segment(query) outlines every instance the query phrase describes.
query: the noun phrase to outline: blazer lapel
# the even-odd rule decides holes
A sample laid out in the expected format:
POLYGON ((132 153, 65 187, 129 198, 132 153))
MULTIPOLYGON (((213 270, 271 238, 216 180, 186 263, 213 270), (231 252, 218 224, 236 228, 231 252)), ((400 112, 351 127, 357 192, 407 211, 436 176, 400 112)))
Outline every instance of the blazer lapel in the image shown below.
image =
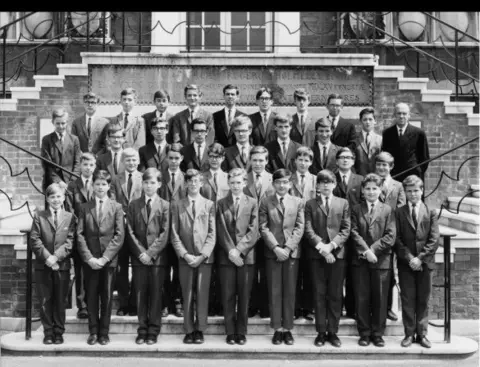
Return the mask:
MULTIPOLYGON (((155 201, 154 199, 153 202, 151 206, 151 209, 150 216, 149 216, 147 224, 151 222, 154 217, 155 213, 159 208, 160 206, 160 202, 157 197, 156 199, 155 197, 155 201)), ((146 213, 146 210, 145 211, 146 213)))
MULTIPOLYGON (((206 172, 207 181, 210 185, 211 186, 214 193, 217 194, 217 188, 213 179, 213 175, 211 174, 210 170, 206 172)), ((218 172, 217 174, 217 185, 221 180, 221 176, 220 178, 218 172)))
POLYGON ((312 149, 314 153, 314 158, 316 161, 318 166, 321 167, 322 167, 322 165, 319 146, 316 141, 312 148, 312 149))
POLYGON ((90 209, 92 215, 94 219, 98 226, 100 226, 100 223, 98 222, 96 206, 96 199, 95 201, 94 199, 93 204, 90 209))
POLYGON ((152 142, 148 144, 147 149, 148 156, 152 156, 156 162, 157 168, 159 164, 158 152, 157 152, 155 144, 152 142))
MULTIPOLYGON (((415 230, 416 230, 412 219, 410 209, 408 204, 407 203, 404 207, 399 209, 403 209, 405 213, 405 215, 409 224, 415 232, 415 230)), ((419 221, 419 219, 417 219, 417 224, 419 221)), ((420 218, 420 215, 419 216, 420 218)))
POLYGON ((256 194, 255 180, 253 171, 248 173, 247 188, 253 198, 257 199, 258 202, 257 192, 256 194))
MULTIPOLYGON (((284 216, 284 212, 283 212, 281 207, 280 204, 279 200, 278 200, 276 195, 274 195, 273 200, 272 200, 275 206, 281 215, 284 216)), ((284 207, 287 208, 286 203, 284 203, 284 207)))
MULTIPOLYGON (((51 134, 53 134, 53 138, 55 141, 55 145, 57 148, 60 154, 63 154, 63 147, 61 142, 56 133, 55 132, 51 134)), ((65 136, 64 137, 65 139, 65 136)))
MULTIPOLYGON (((190 199, 189 201, 188 197, 183 201, 184 209, 190 217, 193 221, 194 219, 192 209, 190 203, 190 199)), ((196 204, 198 204, 197 202, 196 204)))
POLYGON ((285 160, 286 162, 285 158, 282 153, 282 149, 278 142, 279 141, 276 141, 276 145, 275 143, 277 150, 277 155, 280 160, 284 165, 285 167, 285 160))
POLYGON ((78 180, 77 185, 81 193, 84 197, 87 202, 89 200, 88 195, 87 189, 86 188, 83 183, 83 180, 81 179, 78 180))
POLYGON ((318 197, 317 195, 316 202, 317 204, 321 210, 325 215, 325 216, 329 216, 328 215, 324 207, 324 204, 320 195, 318 197))
POLYGON ((365 219, 366 223, 370 226, 371 220, 370 222, 370 218, 368 214, 369 209, 368 208, 367 202, 363 202, 361 205, 361 211, 365 219))
MULTIPOLYGON (((292 182, 295 188, 301 195, 301 197, 304 197, 304 193, 301 186, 296 173, 292 174, 292 182)), ((305 179, 305 183, 306 185, 306 181, 305 179)))
POLYGON ((67 219, 67 213, 63 210, 60 211, 60 216, 58 218, 58 223, 57 230, 63 227, 64 226, 67 219))
POLYGON ((141 210, 142 217, 146 225, 147 223, 148 225, 149 219, 148 217, 147 219, 146 203, 142 201, 142 205, 141 210))
POLYGON ((48 209, 47 214, 47 220, 51 226, 52 228, 52 229, 56 230, 56 228, 54 224, 53 215, 50 210, 51 209, 48 209))
POLYGON ((235 155, 235 159, 238 164, 240 167, 244 167, 244 164, 241 157, 241 152, 239 150, 237 145, 235 145, 236 152, 235 155))
MULTIPOLYGON (((81 128, 85 136, 89 139, 90 137, 87 130, 87 124, 88 118, 86 114, 85 114, 81 117, 80 124, 81 128)), ((93 131, 94 123, 95 118, 92 118, 90 122, 90 128, 91 132, 93 131)))

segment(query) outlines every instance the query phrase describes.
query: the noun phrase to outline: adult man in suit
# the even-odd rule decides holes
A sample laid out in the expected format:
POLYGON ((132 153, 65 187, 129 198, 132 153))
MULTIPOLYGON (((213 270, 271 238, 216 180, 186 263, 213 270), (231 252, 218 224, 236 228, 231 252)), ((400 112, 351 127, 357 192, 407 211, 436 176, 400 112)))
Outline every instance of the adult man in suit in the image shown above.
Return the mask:
POLYGON ((249 154, 252 147, 249 142, 252 131, 252 122, 248 116, 242 115, 235 118, 232 123, 232 128, 236 137, 236 144, 225 149, 225 159, 222 168, 225 172, 229 172, 233 168, 242 168, 248 171, 250 167, 249 162, 249 154))
MULTIPOLYGON (((79 141, 77 137, 67 132, 67 126, 68 114, 63 108, 53 109, 52 116, 52 121, 55 131, 43 137, 41 147, 41 156, 71 172, 79 175, 80 171, 80 161, 81 151, 79 141)), ((63 183, 65 188, 74 177, 70 174, 42 160, 42 165, 44 172, 42 183, 43 192, 52 183, 63 183)))
POLYGON ((107 136, 109 143, 110 149, 104 153, 97 156, 97 160, 96 164, 98 169, 104 170, 108 171, 112 178, 116 177, 120 173, 124 172, 125 167, 121 159, 121 157, 123 150, 123 143, 125 139, 125 131, 121 126, 117 124, 110 123, 106 125, 107 136))
POLYGON ((97 104, 101 100, 94 92, 89 92, 83 96, 85 113, 80 116, 73 121, 71 131, 72 134, 78 137, 80 144, 80 148, 82 152, 91 152, 95 155, 104 146, 104 142, 100 142, 99 138, 103 129, 108 122, 108 119, 96 115, 97 104))
POLYGON ((308 106, 310 102, 310 94, 303 88, 299 88, 294 91, 293 96, 297 111, 292 117, 293 125, 290 134, 290 138, 294 141, 304 146, 311 147, 316 140, 315 121, 314 119, 308 111, 308 106))
POLYGON ((213 122, 213 117, 211 113, 200 107, 200 102, 202 97, 202 93, 199 86, 193 84, 189 84, 184 89, 184 93, 188 108, 179 112, 172 118, 172 132, 173 130, 172 142, 179 142, 184 146, 193 142, 193 136, 191 132, 193 127, 192 124, 193 120, 197 118, 206 122, 207 126, 207 130, 206 141, 208 146, 213 143, 215 139, 215 128, 213 122))
POLYGON ((168 168, 168 164, 167 153, 170 146, 167 142, 168 130, 168 123, 166 120, 154 118, 151 122, 151 126, 149 130, 153 138, 153 140, 149 142, 144 146, 139 149, 139 156, 140 162, 138 170, 142 172, 151 167, 156 168, 163 174, 168 168))
POLYGON ((336 155, 340 147, 332 143, 330 139, 332 134, 331 125, 326 118, 322 118, 315 122, 315 127, 317 135, 317 141, 313 144, 312 149, 314 156, 313 162, 310 168, 310 172, 315 175, 320 171, 324 169, 327 169, 335 173, 337 171, 336 162, 336 155))
POLYGON ((202 177, 199 171, 192 169, 188 169, 185 176, 187 185, 187 197, 172 204, 172 217, 171 240, 176 253, 179 259, 179 276, 182 290, 184 311, 184 329, 186 334, 183 340, 185 344, 200 344, 204 342, 203 332, 207 326, 208 304, 211 269, 214 259, 214 249, 216 241, 215 210, 213 202, 201 196, 199 192, 202 184, 202 177), (196 294, 196 307, 193 301, 194 294, 196 294), (196 320, 194 323, 194 314, 196 314, 196 320))
POLYGON ((398 103, 395 105, 394 118, 394 125, 384 130, 382 134, 382 151, 388 152, 394 157, 395 165, 392 171, 392 175, 396 179, 401 182, 409 175, 414 174, 418 175, 424 182, 424 176, 428 167, 428 163, 404 173, 396 177, 396 175, 404 171, 430 159, 428 143, 425 132, 421 129, 410 124, 410 107, 405 103, 398 103))
POLYGON ((154 111, 143 114, 142 117, 145 122, 145 127, 146 145, 154 141, 154 136, 152 133, 152 124, 153 120, 163 120, 167 121, 167 132, 166 139, 169 144, 172 142, 172 126, 171 119, 174 115, 167 111, 170 101, 170 97, 167 91, 162 89, 155 92, 154 94, 153 101, 156 108, 154 111))
POLYGON ((257 91, 256 98, 257 105, 259 106, 259 111, 250 115, 249 116, 253 124, 252 131, 252 141, 253 145, 264 145, 271 141, 276 139, 276 134, 273 121, 276 113, 272 111, 273 99, 273 93, 271 89, 267 87, 262 87, 257 91))
POLYGON ((362 127, 361 134, 358 134, 357 138, 355 154, 356 156, 354 167, 356 173, 363 176, 369 173, 375 172, 375 157, 380 151, 382 143, 382 136, 374 132, 374 128, 376 124, 375 111, 372 107, 368 107, 360 111, 360 120, 362 127))
POLYGON ((292 119, 288 116, 276 115, 274 119, 274 123, 277 139, 271 141, 265 145, 269 153, 269 162, 267 166, 267 170, 272 173, 281 168, 289 169, 291 172, 295 171, 296 150, 302 146, 300 144, 290 139, 290 132, 292 128, 292 119))
POLYGON ((222 144, 225 148, 233 145, 237 142, 231 126, 235 117, 246 114, 241 111, 236 109, 236 103, 238 102, 240 93, 238 87, 234 85, 228 84, 223 88, 223 92, 225 103, 225 107, 220 110, 213 113, 213 117, 215 132, 215 142, 222 144))
POLYGON ((343 97, 339 94, 334 93, 329 95, 327 99, 327 109, 329 113, 326 118, 330 123, 332 127, 332 133, 331 140, 333 144, 342 147, 349 147, 351 151, 355 151, 356 145, 356 132, 354 124, 339 116, 343 106, 343 97))
POLYGON ((181 165, 181 170, 184 172, 190 168, 192 168, 203 172, 209 169, 208 162, 208 150, 206 141, 207 127, 206 121, 196 117, 191 124, 191 131, 194 141, 182 148, 183 159, 181 165))

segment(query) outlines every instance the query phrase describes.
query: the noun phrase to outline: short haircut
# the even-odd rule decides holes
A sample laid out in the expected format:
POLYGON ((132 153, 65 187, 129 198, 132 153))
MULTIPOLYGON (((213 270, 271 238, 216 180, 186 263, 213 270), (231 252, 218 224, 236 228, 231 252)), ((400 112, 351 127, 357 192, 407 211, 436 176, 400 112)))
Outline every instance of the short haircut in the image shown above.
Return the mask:
POLYGON ((269 154, 269 153, 266 147, 264 146, 253 146, 249 153, 249 158, 252 159, 252 156, 255 154, 263 154, 265 155, 265 159, 268 160, 269 154))
POLYGON ((292 173, 287 169, 282 168, 277 170, 273 173, 272 180, 274 181, 279 179, 286 178, 290 179, 292 173))
POLYGON ((337 182, 335 174, 330 170, 326 169, 322 169, 324 170, 319 171, 316 177, 316 183, 318 184, 322 183, 326 181, 328 182, 335 183, 336 185, 337 182))
POLYGON ((315 130, 319 130, 317 129, 321 127, 326 128, 330 128, 331 130, 331 124, 329 120, 327 118, 323 117, 321 118, 315 122, 315 130))
POLYGON ((106 170, 97 170, 93 173, 92 182, 93 183, 94 183, 98 180, 106 180, 108 184, 110 184, 112 180, 111 174, 106 170))
POLYGON ((60 193, 64 195, 65 193, 65 189, 58 183, 51 183, 47 188, 45 193, 46 197, 48 197, 55 194, 60 193))
POLYGON ((370 182, 377 184, 375 185, 381 188, 383 183, 383 179, 378 175, 374 173, 368 173, 364 178, 361 184, 362 189, 363 188, 370 182))
POLYGON ((188 168, 185 174, 185 181, 189 181, 193 179, 194 177, 199 176, 200 178, 204 178, 203 177, 200 172, 200 171, 197 170, 192 168, 188 168))
POLYGON ((122 150, 121 159, 122 163, 126 158, 132 157, 136 157, 138 162, 139 160, 139 155, 138 150, 137 150, 132 147, 129 147, 122 150))
POLYGON ((208 155, 213 154, 220 155, 218 156, 224 157, 225 155, 225 150, 222 144, 218 143, 212 143, 208 148, 208 155))
POLYGON ((410 113, 410 107, 408 103, 404 102, 397 102, 394 107, 394 115, 397 111, 397 108, 401 105, 405 105, 408 109, 410 113))
POLYGON ((167 156, 169 152, 175 152, 181 154, 182 157, 183 155, 182 149, 183 147, 181 143, 172 143, 168 148, 167 152, 167 156))
POLYGON ((382 151, 376 155, 374 160, 375 162, 375 164, 379 162, 381 162, 388 163, 390 166, 394 164, 394 158, 390 153, 385 151, 382 151))
POLYGON ((273 98, 273 94, 271 89, 268 87, 262 87, 257 91, 256 96, 256 100, 258 100, 264 92, 267 92, 270 96, 270 98, 273 98))
POLYGON ((94 100, 98 103, 100 100, 100 99, 94 92, 87 92, 83 97, 83 101, 85 102, 90 99, 96 99, 94 100))
POLYGON ((359 114, 359 119, 362 120, 363 116, 367 114, 372 114, 375 120, 375 111, 373 107, 368 107, 363 109, 362 109, 359 114))
POLYGON ((229 180, 234 177, 241 176, 245 181, 247 177, 247 172, 242 168, 238 168, 238 167, 236 168, 232 168, 228 173, 228 180, 229 180))
POLYGON ((189 85, 185 86, 184 91, 184 95, 186 95, 189 89, 190 90, 197 90, 197 91, 200 95, 201 93, 200 87, 195 84, 187 84, 189 85))
POLYGON ((233 89, 237 90, 236 91, 237 97, 240 93, 239 88, 235 85, 230 84, 226 85, 223 89, 223 94, 225 94, 226 90, 233 89))
POLYGON ((300 157, 309 157, 312 162, 314 154, 311 148, 310 147, 302 146, 298 148, 295 155, 295 159, 296 159, 300 157))
POLYGON ((310 94, 303 88, 298 88, 294 91, 293 98, 294 96, 294 100, 301 99, 310 100, 310 94))
POLYGON ((65 116, 68 120, 68 114, 64 108, 60 107, 61 108, 57 108, 53 109, 52 114, 52 123, 56 118, 65 116))
POLYGON ((136 100, 137 97, 137 93, 136 90, 130 87, 121 91, 120 96, 120 97, 132 94, 136 100))
POLYGON ((155 99, 160 98, 166 98, 170 103, 170 97, 169 93, 165 90, 161 89, 162 90, 159 90, 154 93, 153 99, 155 102, 155 99))
POLYGON ((339 159, 340 155, 343 153, 347 152, 351 154, 351 156, 352 154, 354 161, 356 157, 355 153, 349 148, 347 147, 343 147, 339 149, 336 154, 336 159, 339 159))
POLYGON ((244 115, 239 115, 233 119, 231 125, 231 129, 235 129, 235 128, 244 124, 247 124, 249 129, 252 129, 253 127, 252 121, 251 120, 248 116, 244 115))
POLYGON ((83 154, 82 152, 80 159, 80 163, 84 162, 85 161, 92 161, 96 163, 96 159, 94 155, 92 153, 88 152, 84 152, 83 154))
POLYGON ((192 132, 195 128, 195 125, 204 124, 207 126, 207 122, 202 118, 196 118, 191 122, 191 123, 190 127, 191 125, 192 132))
POLYGON ((275 126, 279 123, 288 123, 290 127, 291 125, 292 127, 293 121, 290 115, 286 115, 276 114, 273 120, 275 126))
POLYGON ((422 189, 424 188, 424 184, 422 179, 416 175, 409 175, 402 181, 402 185, 405 190, 407 186, 417 186, 422 189))
POLYGON ((154 179, 158 182, 161 182, 162 180, 162 176, 161 172, 156 168, 154 167, 150 167, 146 169, 142 176, 142 181, 151 180, 149 179, 154 179))
POLYGON ((107 137, 108 137, 120 131, 120 133, 121 131, 124 138, 126 135, 125 129, 121 127, 121 125, 116 122, 109 122, 107 125, 107 137))
POLYGON ((164 118, 159 118, 155 117, 155 119, 154 117, 150 123, 150 129, 151 129, 157 125, 159 123, 166 123, 168 128, 168 121, 164 118))
POLYGON ((341 99, 342 101, 342 105, 343 103, 343 99, 342 95, 335 93, 333 93, 329 95, 327 99, 327 104, 329 104, 331 99, 341 99))

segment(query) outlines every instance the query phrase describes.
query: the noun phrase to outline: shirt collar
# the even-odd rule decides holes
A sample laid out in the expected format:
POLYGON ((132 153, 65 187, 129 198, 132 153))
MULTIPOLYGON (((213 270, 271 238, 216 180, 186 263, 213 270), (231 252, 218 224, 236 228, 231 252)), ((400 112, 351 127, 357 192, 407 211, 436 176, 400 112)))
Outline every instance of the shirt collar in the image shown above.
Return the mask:
POLYGON ((268 110, 266 111, 268 112, 264 112, 260 111, 260 113, 262 117, 262 121, 263 121, 263 117, 266 113, 266 120, 268 123, 269 117, 270 119, 271 109, 270 109, 268 110))
POLYGON ((212 171, 214 170, 210 169, 209 170, 212 176, 213 179, 215 173, 216 175, 217 173, 217 177, 221 176, 220 175, 220 172, 222 172, 221 169, 216 170, 218 171, 212 171))
POLYGON ((331 141, 328 141, 327 144, 323 145, 319 140, 318 143, 318 144, 321 149, 324 145, 325 146, 327 147, 327 151, 328 151, 331 143, 331 141))
MULTIPOLYGON (((298 171, 296 171, 297 177, 299 182, 301 181, 301 177, 302 173, 301 173, 298 171)), ((305 179, 306 179, 308 172, 307 172, 303 174, 305 177, 305 179)))
MULTIPOLYGON (((363 139, 364 141, 367 133, 367 131, 366 133, 363 129, 362 132, 363 139)), ((369 134, 370 137, 373 136, 373 131, 370 131, 369 134)))
POLYGON ((154 195, 150 197, 146 195, 145 196, 145 203, 146 205, 149 199, 153 200, 152 201, 151 203, 152 205, 155 201, 158 195, 156 194, 154 194, 154 195))
POLYGON ((176 177, 177 175, 180 170, 178 170, 174 172, 169 169, 171 168, 168 169, 169 175, 170 177, 173 173, 176 177))
POLYGON ((89 183, 92 184, 91 179, 92 181, 92 175, 90 178, 86 178, 82 175, 81 174, 81 179, 84 186, 85 186, 86 179, 87 180, 89 180, 89 183))
MULTIPOLYGON (((57 208, 57 218, 59 218, 62 211, 62 210, 61 206, 58 210, 57 208)), ((52 217, 53 219, 54 215, 54 209, 51 207, 49 207, 52 217)))
MULTIPOLYGON (((373 203, 371 203, 367 201, 366 202, 368 209, 368 211, 370 211, 371 205, 373 203)), ((376 208, 379 201, 378 198, 373 204, 374 204, 374 208, 376 208)))
MULTIPOLYGON (((229 110, 229 109, 226 105, 225 108, 224 107, 226 115, 228 116, 229 110)), ((234 105, 231 109, 232 113, 233 116, 236 110, 236 108, 234 105)))
MULTIPOLYGON (((106 201, 107 203, 108 197, 109 196, 105 196, 105 197, 101 199, 103 201, 103 205, 105 205, 106 201)), ((95 195, 96 206, 99 206, 99 203, 100 199, 96 196, 95 195)))
POLYGON ((194 116, 196 117, 197 114, 200 107, 198 105, 192 110, 189 106, 188 109, 190 114, 190 111, 193 111, 194 116))
POLYGON ((86 117, 85 119, 87 123, 90 117, 93 122, 94 117, 95 119, 96 113, 94 113, 94 114, 90 116, 87 114, 86 113, 86 117))
POLYGON ((245 147, 247 151, 247 153, 250 149, 250 144, 248 142, 243 146, 241 145, 237 142, 236 144, 240 153, 241 153, 242 149, 242 147, 245 147))
MULTIPOLYGON (((56 130, 55 132, 56 134, 58 139, 60 140, 60 135, 56 130)), ((62 135, 63 139, 65 137, 66 133, 65 131, 62 135)))
POLYGON ((409 124, 408 122, 402 127, 398 127, 400 126, 396 125, 397 129, 397 133, 401 128, 402 130, 402 132, 405 133, 406 128, 407 128, 409 124))
POLYGON ((240 199, 242 199, 243 195, 242 194, 238 195, 234 195, 232 192, 232 195, 233 201, 234 203, 237 197, 240 199))
MULTIPOLYGON (((278 202, 280 202, 280 200, 282 197, 276 193, 275 195, 276 195, 278 202)), ((286 198, 288 194, 284 195, 286 196, 283 196, 284 200, 286 198)))
MULTIPOLYGON (((117 152, 119 157, 118 159, 119 159, 120 162, 122 151, 123 153, 123 149, 121 149, 117 152)), ((113 161, 115 154, 116 153, 112 150, 110 150, 112 158, 112 162, 113 161)))
POLYGON ((163 118, 166 114, 166 111, 162 112, 161 112, 157 109, 155 112, 157 118, 161 117, 160 116, 161 113, 163 118))
MULTIPOLYGON (((325 194, 320 194, 321 198, 323 203, 325 203, 325 198, 326 200, 327 196, 323 195, 325 194)), ((333 194, 332 194, 328 196, 328 199, 328 200, 331 205, 332 200, 333 194)))
POLYGON ((159 144, 157 142, 153 141, 157 151, 158 151, 158 150, 159 147, 163 148, 160 150, 163 150, 166 145, 166 140, 163 140, 165 141, 161 141, 163 142, 159 144))
POLYGON ((391 179, 392 181, 391 175, 387 176, 384 180, 384 186, 387 187, 390 185, 391 179))
POLYGON ((351 173, 351 171, 350 169, 347 173, 343 173, 339 171, 338 172, 340 176, 340 177, 343 181, 343 177, 345 174, 346 178, 346 182, 348 183, 351 173))
POLYGON ((308 111, 306 111, 302 113, 301 113, 297 111, 297 115, 300 121, 300 116, 303 116, 304 120, 305 122, 305 120, 308 115, 308 111))
POLYGON ((194 198, 189 195, 187 195, 188 199, 189 199, 189 203, 191 203, 194 199, 197 203, 200 199, 200 195, 198 195, 198 196, 194 198))
MULTIPOLYGON (((281 148, 284 141, 280 140, 280 138, 277 138, 277 141, 280 146, 281 148)), ((288 147, 290 142, 290 138, 289 137, 286 141, 285 139, 285 142, 287 146, 288 149, 288 147)))
MULTIPOLYGON (((417 204, 416 202, 415 211, 418 213, 419 208, 422 202, 421 199, 417 204)), ((413 206, 412 208, 412 203, 409 201, 407 201, 409 208, 409 209, 411 213, 413 206)))

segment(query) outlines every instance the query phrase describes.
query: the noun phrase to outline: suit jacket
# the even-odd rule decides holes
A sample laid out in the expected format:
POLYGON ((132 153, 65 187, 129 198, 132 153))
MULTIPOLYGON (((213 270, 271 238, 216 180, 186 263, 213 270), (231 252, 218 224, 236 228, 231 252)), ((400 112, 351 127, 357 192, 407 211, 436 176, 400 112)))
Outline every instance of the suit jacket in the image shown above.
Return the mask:
POLYGON ((266 196, 272 195, 276 192, 273 186, 272 174, 265 171, 262 175, 261 180, 262 178, 260 191, 260 195, 257 195, 255 184, 255 176, 254 178, 255 173, 252 171, 247 174, 247 184, 244 188, 244 193, 249 196, 257 200, 258 204, 266 196))
MULTIPOLYGON (((125 129, 125 141, 122 148, 132 147, 137 150, 146 144, 146 140, 145 123, 143 117, 135 115, 134 113, 130 113, 128 117, 128 123, 125 129)), ((122 112, 116 116, 108 118, 111 123, 119 123, 123 128, 124 122, 122 119, 122 112)), ((104 141, 107 136, 107 126, 104 129, 105 134, 104 137, 104 141)))
POLYGON ((382 191, 380 195, 379 200, 391 206, 394 211, 398 208, 403 206, 406 202, 406 196, 402 184, 394 179, 390 179, 389 185, 386 189, 382 189, 382 191))
POLYGON ((215 185, 211 171, 207 170, 208 171, 203 172, 203 185, 200 189, 200 194, 206 198, 216 203, 221 199, 228 195, 229 191, 228 180, 228 174, 221 170, 218 171, 217 176, 217 187, 215 185))
POLYGON ((179 265, 187 265, 186 261, 182 257, 188 253, 196 256, 203 255, 207 257, 204 263, 211 264, 214 262, 214 249, 216 241, 215 213, 214 204, 211 200, 206 199, 199 195, 196 200, 196 215, 194 219, 188 197, 172 203, 171 216, 171 223, 172 222, 170 239, 174 249, 179 259, 179 265))
POLYGON ((130 239, 129 245, 132 255, 132 266, 141 266, 143 265, 138 258, 142 253, 146 252, 153 260, 154 266, 166 266, 168 263, 168 257, 166 251, 164 251, 167 246, 170 228, 170 204, 157 195, 151 204, 151 211, 148 218, 146 208, 145 197, 141 197, 132 201, 128 208, 127 219, 127 227, 130 239))
POLYGON ((181 171, 186 172, 190 167, 197 170, 203 172, 209 169, 208 151, 208 147, 204 141, 204 147, 202 157, 200 161, 196 151, 197 145, 193 143, 187 145, 182 148, 183 159, 180 165, 181 171))
MULTIPOLYGON (((156 118, 156 108, 154 111, 143 114, 142 117, 144 120, 145 125, 144 125, 146 141, 147 145, 155 140, 151 132, 151 124, 152 120, 156 118)), ((173 139, 172 134, 173 133, 172 126, 172 119, 173 115, 167 109, 162 117, 168 122, 168 133, 166 137, 167 143, 171 144, 173 139)))
POLYGON ((249 116, 252 122, 253 127, 251 137, 252 142, 253 140, 253 145, 264 145, 272 141, 277 139, 277 135, 275 129, 273 121, 276 115, 276 113, 272 111, 270 114, 267 124, 266 132, 263 124, 263 120, 260 111, 257 112, 250 115, 249 116))
POLYGON ((103 117, 98 116, 95 114, 91 121, 90 134, 88 136, 87 127, 87 119, 86 114, 82 114, 82 115, 75 119, 72 124, 71 133, 79 138, 80 148, 82 152, 91 152, 95 154, 102 148, 104 147, 105 143, 100 141, 99 138, 105 126, 109 121, 109 120, 103 117))
POLYGON ((32 250, 35 254, 35 269, 41 269, 48 268, 45 264, 46 259, 52 255, 56 256, 58 259, 59 270, 66 270, 70 269, 71 265, 69 258, 72 252, 75 232, 76 218, 72 213, 62 210, 58 220, 58 227, 54 226, 54 219, 50 210, 36 211, 33 219, 30 236, 30 243, 32 250))
POLYGON ((287 154, 284 160, 280 145, 277 140, 273 140, 275 141, 271 141, 265 145, 269 153, 268 163, 266 168, 269 172, 273 174, 277 169, 286 168, 292 172, 296 172, 295 163, 296 151, 302 145, 292 140, 290 140, 287 150, 287 154))
MULTIPOLYGON (((80 206, 88 201, 89 201, 87 190, 84 186, 81 178, 77 178, 76 180, 70 181, 67 187, 64 206, 66 210, 78 216, 80 210, 80 206)), ((92 190, 90 198, 93 198, 93 188, 92 190)), ((92 178, 89 179, 91 182, 92 178)))
POLYGON ((417 223, 418 223, 416 230, 411 216, 409 206, 405 205, 397 210, 395 214, 396 218, 397 235, 394 248, 397 255, 397 261, 407 266, 411 259, 418 257, 422 262, 426 263, 429 269, 434 269, 434 256, 438 248, 440 235, 437 216, 434 210, 430 210, 422 201, 419 206, 417 223))
POLYGON ((161 198, 171 203, 173 201, 177 201, 186 197, 186 186, 183 172, 179 170, 176 176, 175 188, 172 187, 171 179, 171 175, 168 170, 164 172, 166 173, 162 173, 162 185, 158 191, 161 198))
POLYGON ((351 207, 359 203, 363 200, 361 189, 361 184, 364 178, 364 177, 351 172, 347 183, 347 187, 345 189, 341 175, 338 170, 335 174, 337 182, 337 186, 333 189, 333 195, 347 200, 351 207))
POLYGON ((341 148, 333 143, 331 143, 327 152, 327 161, 325 167, 322 165, 320 149, 318 144, 316 141, 311 147, 313 151, 314 155, 313 161, 310 167, 310 172, 315 175, 320 171, 324 169, 328 169, 335 173, 338 169, 336 163, 336 157, 337 151, 341 148))
MULTIPOLYGON (((414 126, 409 123, 403 134, 401 139, 399 139, 396 124, 384 130, 382 134, 382 150, 390 153, 394 158, 394 166, 391 173, 393 176, 403 171, 429 159, 430 159, 427 139, 424 131, 421 129, 414 126)), ((424 179, 424 174, 428 167, 428 163, 414 169, 397 178, 401 182, 407 175, 415 174, 424 179)))
MULTIPOLYGON (((43 137, 41 147, 41 156, 57 164, 73 173, 80 174, 80 159, 81 153, 79 141, 77 137, 66 132, 63 137, 63 144, 61 144, 56 133, 54 132, 43 137)), ((63 181, 67 184, 72 180, 76 178, 75 177, 43 161, 42 162, 42 166, 44 171, 43 182, 43 192, 51 183, 63 181)))
POLYGON ((316 176, 310 173, 311 172, 306 172, 304 182, 304 187, 302 191, 299 179, 297 173, 293 173, 291 177, 292 186, 288 193, 294 196, 303 199, 305 204, 308 200, 316 198, 316 176))
POLYGON ((80 211, 77 229, 77 241, 78 251, 83 261, 87 262, 91 257, 100 258, 104 256, 109 259, 108 266, 113 267, 117 267, 118 257, 118 253, 124 241, 125 230, 124 223, 124 216, 121 204, 112 200, 106 199, 103 204, 103 212, 101 224, 98 222, 96 206, 96 201, 92 200, 82 205, 80 211))
POLYGON ((284 202, 285 212, 283 213, 281 209, 280 203, 277 199, 276 194, 264 197, 261 201, 259 212, 259 223, 260 233, 265 243, 264 252, 266 258, 277 258, 273 250, 277 245, 283 248, 287 247, 291 250, 290 255, 291 258, 300 258, 301 254, 301 247, 299 243, 302 238, 304 231, 304 204, 302 199, 287 194, 284 198, 284 202))
POLYGON ((316 140, 315 119, 309 114, 311 113, 307 114, 306 122, 304 120, 305 127, 304 131, 301 131, 300 122, 299 117, 297 112, 292 116, 293 124, 290 134, 290 138, 294 141, 304 146, 311 147, 316 140))
POLYGON ((390 257, 395 240, 396 233, 395 218, 392 208, 386 204, 378 202, 374 210, 373 215, 371 220, 369 220, 368 209, 366 201, 354 206, 351 213, 351 238, 353 247, 352 252, 356 252, 357 256, 352 255, 352 264, 359 264, 368 261, 358 257, 370 248, 377 257, 377 264, 368 263, 370 268, 377 269, 391 269, 391 264, 390 257))
POLYGON ((217 264, 224 265, 235 265, 229 260, 228 255, 229 251, 235 248, 240 251, 244 260, 244 264, 255 264, 256 255, 254 246, 258 238, 258 206, 256 200, 244 194, 239 202, 238 216, 235 215, 233 196, 230 192, 227 196, 218 201, 216 215, 217 241, 219 245, 217 252, 217 264))
POLYGON ((121 173, 125 171, 125 167, 121 159, 121 154, 119 154, 118 159, 119 163, 118 165, 117 174, 115 174, 113 164, 113 159, 111 151, 107 151, 106 153, 101 154, 97 156, 96 165, 96 169, 99 170, 106 170, 109 172, 113 179, 116 175, 121 173))
MULTIPOLYGON (((191 123, 189 120, 189 108, 179 112, 172 117, 172 129, 173 133, 172 140, 174 142, 179 142, 184 146, 189 144, 193 142, 193 137, 191 134, 191 123)), ((215 139, 215 130, 213 122, 213 117, 211 113, 200 107, 196 113, 195 118, 202 118, 207 124, 207 130, 206 141, 207 147, 213 143, 215 139)))
POLYGON ((127 214, 128 207, 132 201, 139 198, 143 195, 142 178, 142 173, 136 170, 132 175, 132 185, 130 194, 130 198, 128 197, 126 177, 129 174, 125 171, 113 178, 109 192, 110 192, 110 199, 114 200, 122 205, 123 212, 127 214))
POLYGON ((340 147, 348 147, 354 153, 356 149, 356 132, 355 125, 351 122, 341 117, 340 117, 334 130, 331 137, 331 142, 336 145, 340 147))
MULTIPOLYGON (((222 109, 213 113, 213 118, 215 133, 215 142, 222 144, 225 148, 236 144, 236 138, 232 128, 229 129, 226 119, 225 114, 225 108, 222 109)), ((235 113, 234 118, 238 116, 245 115, 245 113, 235 108, 235 113)))
POLYGON ((356 157, 354 166, 355 172, 360 175, 365 176, 366 174, 375 172, 375 156, 380 152, 382 144, 382 136, 373 132, 371 134, 369 147, 368 152, 362 133, 358 134, 356 144, 355 155, 356 157))
POLYGON ((167 153, 171 145, 167 143, 164 149, 159 156, 154 143, 153 140, 144 146, 139 149, 139 160, 140 160, 138 168, 139 171, 144 172, 146 169, 151 167, 156 168, 163 173, 168 169, 168 160, 167 153))
MULTIPOLYGON (((236 144, 225 149, 225 158, 222 164, 222 170, 228 173, 232 168, 242 168, 249 172, 251 165, 249 159, 249 150, 247 153, 247 159, 245 162, 242 158, 239 150, 236 144)), ((250 150, 252 147, 250 144, 250 150)))
POLYGON ((350 212, 348 202, 344 199, 333 196, 329 207, 329 213, 327 214, 320 195, 315 198, 307 201, 305 208, 305 236, 307 240, 306 252, 309 259, 325 259, 315 247, 319 243, 329 244, 331 242, 335 242, 338 247, 331 252, 337 258, 342 259, 346 257, 347 250, 345 244, 349 237, 351 224, 350 221, 350 212))

